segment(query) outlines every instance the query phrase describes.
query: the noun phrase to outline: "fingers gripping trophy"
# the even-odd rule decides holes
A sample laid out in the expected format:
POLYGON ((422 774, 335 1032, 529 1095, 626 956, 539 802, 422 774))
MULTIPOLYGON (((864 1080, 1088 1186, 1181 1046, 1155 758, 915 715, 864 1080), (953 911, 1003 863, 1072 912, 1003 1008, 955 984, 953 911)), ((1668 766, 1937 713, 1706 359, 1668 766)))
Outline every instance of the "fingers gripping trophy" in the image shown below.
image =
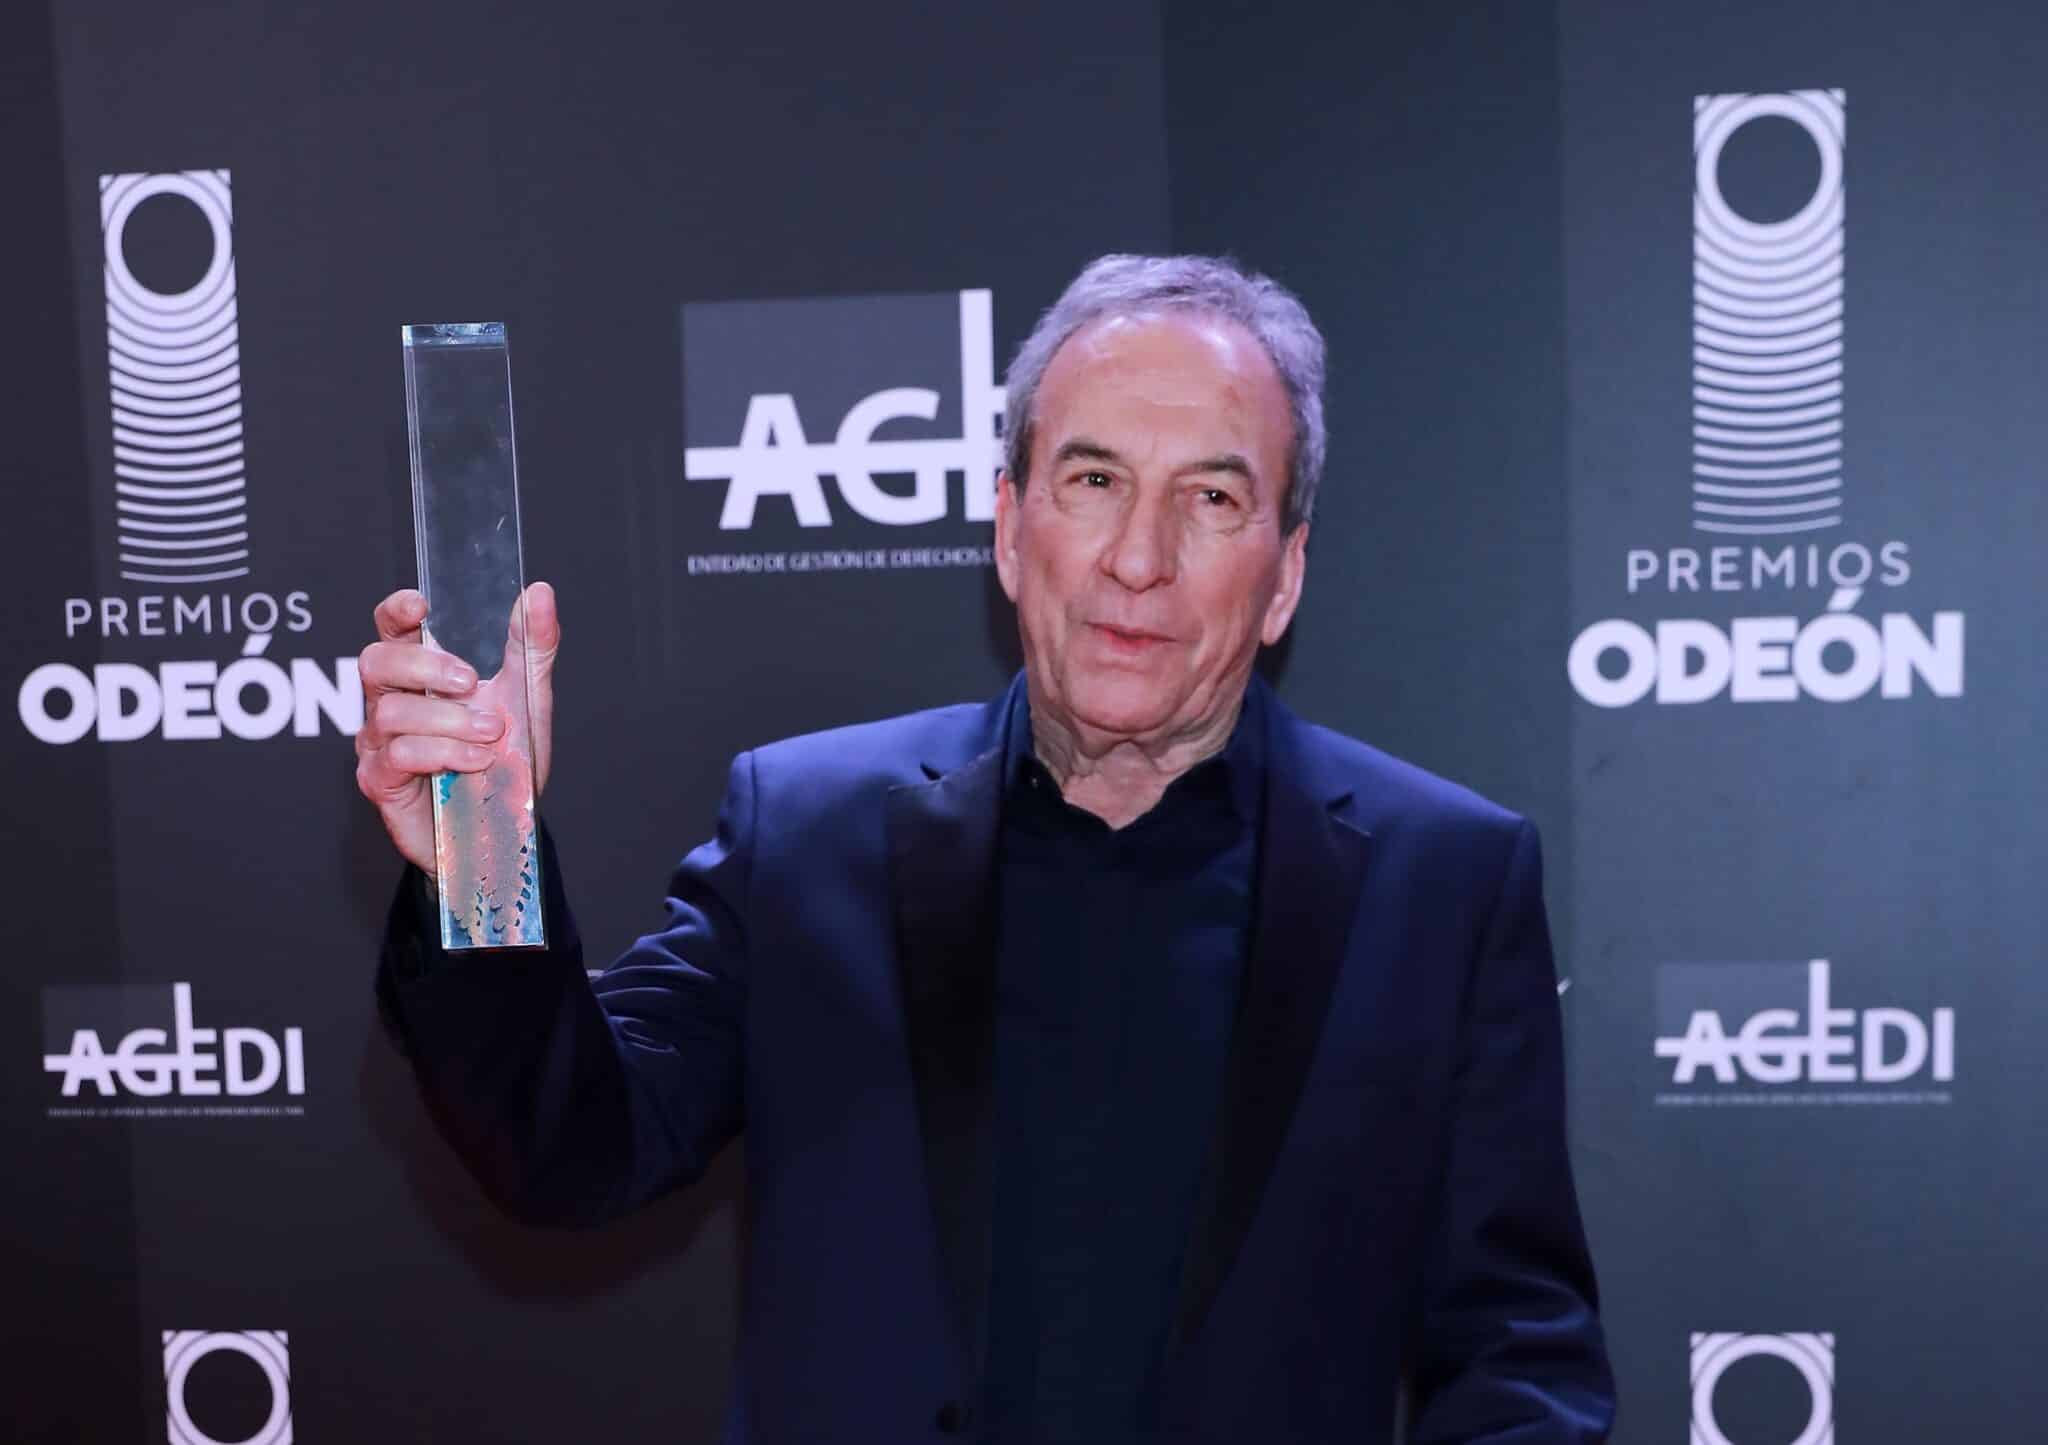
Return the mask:
POLYGON ((356 742, 358 789, 374 804, 397 849, 433 883, 444 949, 543 947, 546 943, 535 805, 548 773, 552 728, 552 671, 561 636, 554 595, 548 584, 523 585, 508 353, 501 323, 403 327, 410 449, 421 587, 393 592, 375 608, 376 639, 358 658, 366 710, 356 742))

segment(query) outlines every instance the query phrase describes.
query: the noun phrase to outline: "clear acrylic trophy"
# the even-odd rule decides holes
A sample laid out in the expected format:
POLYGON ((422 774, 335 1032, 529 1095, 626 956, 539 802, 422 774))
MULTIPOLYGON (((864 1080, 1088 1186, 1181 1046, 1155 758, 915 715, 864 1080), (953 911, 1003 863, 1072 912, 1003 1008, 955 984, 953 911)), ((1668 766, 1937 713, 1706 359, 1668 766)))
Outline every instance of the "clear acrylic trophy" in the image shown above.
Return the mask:
POLYGON ((507 339, 502 323, 404 325, 402 333, 419 582, 429 608, 422 632, 425 645, 458 656, 474 668, 480 682, 469 703, 497 711, 505 723, 490 767, 479 773, 441 773, 432 778, 442 945, 447 949, 545 947, 531 739, 531 687, 525 666, 505 667, 508 633, 524 587, 507 339))

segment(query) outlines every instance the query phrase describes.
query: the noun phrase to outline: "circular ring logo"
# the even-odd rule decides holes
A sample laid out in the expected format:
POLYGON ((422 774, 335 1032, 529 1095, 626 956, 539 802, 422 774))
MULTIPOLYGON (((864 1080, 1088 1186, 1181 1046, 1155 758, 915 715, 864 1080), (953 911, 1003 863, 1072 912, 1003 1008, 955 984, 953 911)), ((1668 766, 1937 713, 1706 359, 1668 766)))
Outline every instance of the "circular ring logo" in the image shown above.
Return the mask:
POLYGON ((102 175, 100 199, 121 577, 125 580, 200 584, 249 574, 232 198, 228 171, 222 170, 102 175), (211 254, 196 282, 174 293, 158 292, 136 276, 128 255, 128 223, 140 204, 157 197, 170 197, 194 207, 210 232, 211 254))
POLYGON ((1823 93, 1790 93, 1723 97, 1725 103, 1702 110, 1696 136, 1696 181, 1701 227, 1734 256, 1759 263, 1782 262, 1789 256, 1795 257, 1825 224, 1839 224, 1843 198, 1843 104, 1823 93), (1726 142, 1748 122, 1765 117, 1783 118, 1800 127, 1814 143, 1820 159, 1820 175, 1812 195, 1795 214, 1781 221, 1755 222, 1740 215, 1726 201, 1721 188, 1720 161, 1726 142))
POLYGON ((1695 101, 1693 436, 1694 525, 1697 530, 1731 534, 1794 533, 1833 527, 1841 521, 1845 96, 1842 91, 1702 96, 1695 101), (1723 193, 1721 169, 1727 143, 1746 126, 1764 117, 1790 121, 1809 137, 1821 162, 1814 190, 1792 215, 1779 220, 1754 221, 1738 213, 1723 193))
POLYGON ((103 198, 105 255, 110 291, 139 310, 154 314, 157 326, 181 340, 203 330, 233 301, 232 282, 231 198, 225 179, 212 172, 133 174, 112 179, 103 198), (127 220, 142 201, 162 195, 178 196, 192 203, 206 220, 212 235, 212 255, 204 275, 189 289, 168 296, 153 290, 133 275, 126 255, 125 238, 127 220))
POLYGON ((1792 1445, 1834 1445, 1832 1388, 1834 1376, 1834 1335, 1830 1333, 1748 1334, 1736 1333, 1710 1333, 1691 1336, 1692 1425, 1690 1445, 1737 1445, 1722 1429, 1716 1413, 1716 1391, 1727 1369, 1741 1360, 1760 1356, 1779 1359, 1793 1366, 1805 1382, 1810 1400, 1808 1418, 1792 1445))
POLYGON ((167 1406, 167 1428, 170 1445, 292 1445, 293 1436, 290 1401, 287 1335, 282 1331, 165 1331, 163 1335, 167 1406), (213 1436, 193 1421, 186 1400, 186 1387, 193 1365, 209 1355, 223 1351, 241 1354, 256 1364, 269 1384, 270 1406, 265 1420, 254 1434, 232 1442, 213 1436))

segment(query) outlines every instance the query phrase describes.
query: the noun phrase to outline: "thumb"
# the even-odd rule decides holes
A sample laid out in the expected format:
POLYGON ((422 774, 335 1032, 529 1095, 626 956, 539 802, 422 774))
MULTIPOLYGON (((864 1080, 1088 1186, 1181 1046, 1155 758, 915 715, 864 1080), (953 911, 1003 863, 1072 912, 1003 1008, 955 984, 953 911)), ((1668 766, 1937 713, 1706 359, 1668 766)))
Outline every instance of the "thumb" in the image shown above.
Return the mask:
POLYGON ((514 606, 510 617, 506 650, 508 664, 517 661, 523 664, 534 684, 546 683, 550 678, 560 643, 560 626, 555 595, 551 585, 545 582, 536 582, 527 588, 523 596, 523 606, 514 606))

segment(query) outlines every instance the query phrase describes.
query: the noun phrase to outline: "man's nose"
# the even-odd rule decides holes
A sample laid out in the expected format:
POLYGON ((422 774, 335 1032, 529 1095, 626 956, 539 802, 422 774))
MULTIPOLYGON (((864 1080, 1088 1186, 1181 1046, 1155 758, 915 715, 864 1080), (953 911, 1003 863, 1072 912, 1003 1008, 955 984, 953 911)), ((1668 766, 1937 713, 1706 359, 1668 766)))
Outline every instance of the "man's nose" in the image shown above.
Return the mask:
POLYGON ((1169 497, 1139 495, 1120 517, 1116 531, 1103 555, 1103 569, 1130 591, 1144 591, 1173 580, 1177 561, 1178 532, 1169 497))

